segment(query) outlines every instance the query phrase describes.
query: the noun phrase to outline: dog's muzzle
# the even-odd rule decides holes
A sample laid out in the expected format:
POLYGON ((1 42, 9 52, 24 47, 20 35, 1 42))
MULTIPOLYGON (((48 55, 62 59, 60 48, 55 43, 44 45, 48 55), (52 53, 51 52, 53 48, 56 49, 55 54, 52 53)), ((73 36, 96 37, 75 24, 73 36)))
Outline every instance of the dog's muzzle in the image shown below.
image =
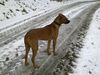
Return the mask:
POLYGON ((66 24, 70 23, 70 20, 68 20, 64 23, 66 24))

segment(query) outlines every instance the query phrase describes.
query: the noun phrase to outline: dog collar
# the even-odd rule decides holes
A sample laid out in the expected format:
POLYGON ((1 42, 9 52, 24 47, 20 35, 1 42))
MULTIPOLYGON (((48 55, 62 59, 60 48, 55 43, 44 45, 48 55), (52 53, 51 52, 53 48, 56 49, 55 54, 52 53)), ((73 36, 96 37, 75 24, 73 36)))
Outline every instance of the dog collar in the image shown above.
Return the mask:
POLYGON ((55 21, 54 22, 54 23, 60 26, 60 24, 55 21))

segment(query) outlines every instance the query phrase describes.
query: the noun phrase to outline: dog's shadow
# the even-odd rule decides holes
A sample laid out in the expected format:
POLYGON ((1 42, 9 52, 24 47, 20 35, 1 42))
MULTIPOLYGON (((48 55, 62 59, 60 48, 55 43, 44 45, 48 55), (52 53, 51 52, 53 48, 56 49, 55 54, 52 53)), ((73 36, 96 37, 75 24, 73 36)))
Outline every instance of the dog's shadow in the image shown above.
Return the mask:
MULTIPOLYGON (((47 41, 45 41, 39 40, 38 44, 39 44, 38 50, 39 48, 38 53, 36 57, 36 60, 35 60, 37 64, 41 65, 42 64, 45 62, 46 58, 48 58, 47 49, 47 41)), ((50 49, 51 51, 51 48, 50 49)))

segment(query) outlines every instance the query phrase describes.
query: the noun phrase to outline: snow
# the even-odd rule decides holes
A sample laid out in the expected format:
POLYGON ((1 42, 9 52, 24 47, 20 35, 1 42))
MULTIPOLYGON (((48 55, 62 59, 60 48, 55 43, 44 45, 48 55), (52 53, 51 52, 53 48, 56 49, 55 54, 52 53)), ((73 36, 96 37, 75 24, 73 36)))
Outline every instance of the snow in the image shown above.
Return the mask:
POLYGON ((3 2, 4 1, 5 3, 4 4, 6 5, 2 6, 4 5, 0 5, 0 12, 1 10, 0 15, 0 30, 2 30, 15 25, 28 19, 32 18, 32 19, 36 17, 37 16, 41 15, 46 12, 49 11, 50 11, 57 8, 61 6, 63 6, 67 4, 68 5, 69 4, 71 4, 78 1, 71 0, 73 1, 69 1, 65 2, 67 1, 61 2, 59 2, 47 0, 35 0, 37 1, 29 0, 9 0, 6 2, 5 0, 0 1, 3 2), (26 10, 26 14, 25 11, 23 14, 22 10, 25 9, 26 10), (5 14, 6 15, 3 14, 4 12, 5 14))
POLYGON ((100 56, 99 58, 100 54, 100 40, 99 42, 100 34, 100 9, 98 9, 95 13, 93 17, 93 21, 92 19, 87 35, 86 33, 86 38, 84 40, 84 44, 82 45, 84 45, 82 49, 81 48, 80 57, 77 61, 78 63, 77 64, 77 68, 75 69, 75 73, 73 74, 69 74, 72 75, 100 75, 100 70, 99 72, 100 68, 100 56))
MULTIPOLYGON (((58 3, 55 0, 54 2, 49 0, 36 0, 36 2, 33 2, 33 0, 13 0, 9 0, 7 4, 7 1, 5 7, 1 5, 0 6, 0 26, 1 32, 3 31, 2 29, 10 26, 12 29, 12 27, 16 22, 18 23, 24 21, 25 24, 25 22, 24 20, 31 18, 33 15, 33 18, 32 19, 37 17, 35 16, 37 16, 45 14, 45 12, 48 12, 66 4, 66 2, 58 3), (22 6, 24 7, 26 6, 22 4, 24 3, 28 6, 24 9, 26 9, 28 13, 27 14, 20 12, 16 12, 15 9, 17 8, 22 10, 22 9, 18 3, 19 3, 19 1, 22 6), (8 12, 9 7, 10 8, 12 8, 12 9, 15 13, 15 15, 10 13, 10 15, 8 14, 6 15, 10 17, 10 19, 5 18, 4 15, 1 14, 4 12, 8 12), (32 9, 34 8, 38 10, 33 11, 32 9)), ((77 61, 77 68, 75 70, 74 74, 69 74, 72 75, 91 75, 89 74, 96 75, 100 75, 100 71, 99 73, 100 67, 100 60, 99 56, 100 52, 100 44, 99 40, 100 36, 100 9, 98 9, 95 13, 93 17, 93 19, 90 25, 86 38, 84 40, 84 46, 81 50, 80 54, 80 58, 77 61)), ((8 44, 4 45, 5 46, 0 47, 0 68, 4 67, 5 68, 8 66, 2 63, 5 62, 6 57, 9 57, 10 59, 6 64, 16 58, 16 54, 17 52, 19 56, 22 55, 24 55, 25 51, 24 50, 23 36, 20 37, 14 40, 8 44)), ((86 10, 84 9, 93 3, 90 3, 91 4, 86 3, 87 4, 77 6, 72 8, 68 10, 63 12, 63 13, 71 19, 76 16, 78 16, 79 13, 81 13, 81 11, 86 10)), ((45 45, 47 45, 45 41, 41 42, 40 43, 39 49, 42 49, 42 51, 46 49, 45 45)), ((42 59, 42 57, 49 57, 46 55, 47 54, 42 52, 43 55, 44 53, 44 56, 42 56, 37 60, 38 64, 41 58, 42 59)), ((53 20, 49 20, 49 21, 41 25, 41 27, 48 24, 53 20)), ((30 70, 32 70, 32 66, 31 65, 30 70)), ((69 4, 73 3, 71 2, 67 3, 69 4)), ((44 60, 42 60, 42 63, 43 63, 44 60)), ((20 61, 23 62, 23 60, 20 61)), ((21 62, 17 63, 18 64, 20 63, 21 62)), ((15 72, 14 68, 12 71, 14 70, 15 72)), ((23 70, 23 65, 22 68, 23 70)), ((5 30, 7 30, 6 28, 5 30)), ((24 68, 26 68, 25 66, 24 68)), ((31 55, 31 52, 30 53, 31 55)), ((19 68, 20 70, 20 67, 19 68)))
POLYGON ((39 15, 45 13, 47 11, 49 11, 55 8, 57 8, 63 5, 65 3, 59 3, 55 1, 51 2, 53 1, 47 0, 35 0, 37 1, 29 0, 21 0, 19 1, 11 0, 6 1, 8 2, 4 1, 5 2, 5 6, 1 5, 0 6, 0 12, 1 10, 0 15, 0 29, 6 28, 15 24, 23 21, 32 17, 32 16, 36 17, 34 16, 39 15), (27 12, 28 13, 23 13, 22 11, 24 8, 27 12), (12 11, 13 12, 10 11, 11 9, 12 11), (5 14, 6 15, 3 14, 4 12, 5 14), (8 16, 9 19, 7 19, 8 16), (20 11, 17 11, 18 10, 20 11))
MULTIPOLYGON (((20 50, 20 48, 19 48, 21 46, 23 48, 24 47, 24 41, 23 41, 23 38, 20 39, 17 39, 7 45, 6 45, 0 48, 1 51, 0 51, 2 54, 0 55, 0 58, 6 59, 6 57, 3 56, 3 55, 6 55, 7 56, 7 55, 10 55, 9 57, 11 58, 14 58, 15 57, 15 54, 14 53, 16 53, 16 48, 18 48, 20 54, 20 51, 22 52, 24 49, 20 50), (4 50, 6 50, 5 53, 4 50), (12 55, 13 52, 13 55, 12 55), (14 50, 12 51, 12 50, 14 50)), ((84 10, 85 8, 83 9, 83 7, 86 7, 88 5, 89 6, 89 4, 85 4, 82 6, 76 8, 75 7, 71 9, 70 10, 69 12, 64 12, 65 15, 67 16, 67 15, 71 16, 70 18, 75 17, 77 14, 80 13, 81 11, 84 10), (80 10, 79 12, 75 12, 76 11, 80 10), (72 12, 74 12, 73 14, 72 12), (72 15, 72 16, 71 15, 72 15)), ((42 24, 40 27, 44 27, 46 25, 52 22, 52 20, 47 21, 45 24, 42 24)), ((8 30, 6 29, 6 30, 8 30)), ((90 3, 91 4, 91 3, 90 3)), ((11 27, 10 27, 11 28, 11 27)), ((4 31, 4 30, 3 30, 4 31)), ((2 32, 2 31, 1 32, 2 32)), ((24 52, 23 52, 24 53, 24 52)))

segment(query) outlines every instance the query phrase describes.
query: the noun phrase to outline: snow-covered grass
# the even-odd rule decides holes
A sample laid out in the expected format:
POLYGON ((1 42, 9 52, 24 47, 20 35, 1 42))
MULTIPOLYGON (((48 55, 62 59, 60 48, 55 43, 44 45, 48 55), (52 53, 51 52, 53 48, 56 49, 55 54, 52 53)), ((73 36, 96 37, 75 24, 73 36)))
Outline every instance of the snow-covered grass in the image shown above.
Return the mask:
POLYGON ((75 73, 73 74, 69 74, 72 75, 100 75, 100 70, 99 72, 100 68, 100 56, 99 58, 100 54, 100 40, 99 42, 100 36, 100 9, 98 9, 95 13, 93 17, 93 20, 92 20, 88 31, 86 35, 86 38, 84 40, 84 44, 82 45, 84 45, 82 49, 81 48, 80 57, 77 61, 78 63, 77 64, 77 68, 75 69, 75 73))
POLYGON ((59 7, 61 3, 57 4, 59 3, 54 1, 55 2, 53 2, 49 0, 1 0, 0 3, 0 21, 6 20, 11 18, 15 16, 21 16, 26 14, 33 13, 34 15, 34 13, 42 11, 46 9, 52 8, 58 6, 59 4, 59 7), (56 6, 55 5, 56 3, 56 6))
POLYGON ((63 2, 59 2, 47 0, 1 0, 0 3, 2 3, 5 5, 0 4, 0 29, 4 28, 8 26, 12 26, 12 25, 24 20, 27 19, 32 18, 30 17, 35 16, 41 14, 46 12, 44 11, 49 11, 53 9, 54 8, 56 8, 63 5, 65 3, 63 2))
POLYGON ((1 3, 0 6, 0 30, 14 25, 15 24, 16 24, 30 18, 33 16, 37 16, 41 14, 41 15, 47 11, 49 11, 53 9, 57 8, 65 4, 66 6, 66 4, 70 4, 76 2, 75 0, 70 1, 66 1, 60 2, 49 0, 1 0, 0 3, 1 3), (3 3, 4 5, 1 4, 3 3))

